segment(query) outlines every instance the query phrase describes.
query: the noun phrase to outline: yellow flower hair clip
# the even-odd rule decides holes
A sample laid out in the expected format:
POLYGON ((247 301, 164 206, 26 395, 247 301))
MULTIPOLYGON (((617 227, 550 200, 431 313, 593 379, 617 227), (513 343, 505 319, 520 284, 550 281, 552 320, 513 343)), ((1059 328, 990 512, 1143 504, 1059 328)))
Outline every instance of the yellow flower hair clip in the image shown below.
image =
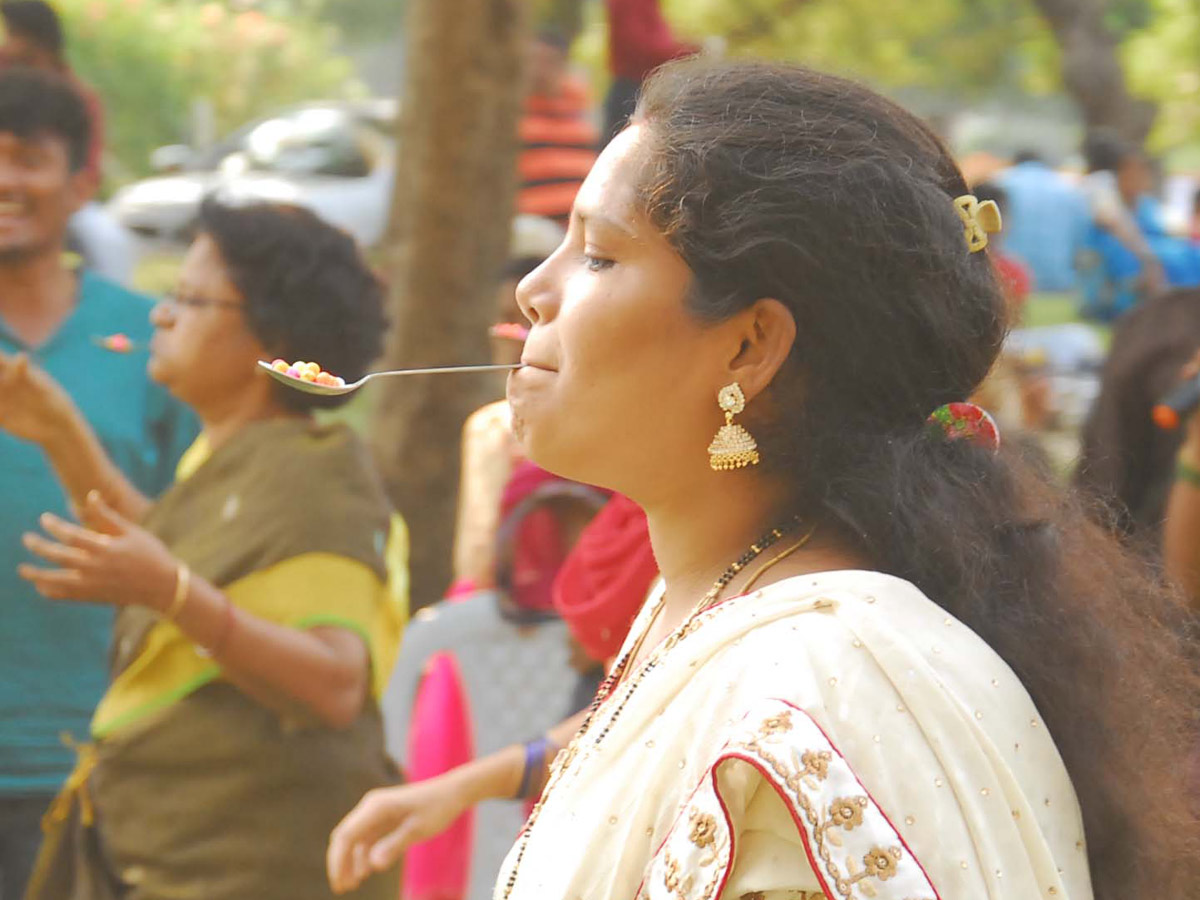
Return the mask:
POLYGON ((969 251, 973 253, 985 248, 988 243, 988 234, 1000 232, 1002 225, 1001 214, 995 202, 991 200, 981 202, 973 195, 968 194, 955 198, 954 205, 964 226, 965 235, 969 251))

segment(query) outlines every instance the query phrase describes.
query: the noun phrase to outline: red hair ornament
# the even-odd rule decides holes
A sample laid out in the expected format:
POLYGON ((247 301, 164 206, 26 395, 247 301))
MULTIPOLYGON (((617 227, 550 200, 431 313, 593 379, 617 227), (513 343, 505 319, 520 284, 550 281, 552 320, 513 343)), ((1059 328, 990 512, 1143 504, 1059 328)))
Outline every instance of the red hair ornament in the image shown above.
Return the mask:
POLYGON ((995 421, 989 413, 981 407, 971 402, 955 402, 941 406, 932 413, 927 420, 927 425, 931 432, 949 441, 964 440, 976 446, 994 453, 1000 450, 1000 433, 995 421))

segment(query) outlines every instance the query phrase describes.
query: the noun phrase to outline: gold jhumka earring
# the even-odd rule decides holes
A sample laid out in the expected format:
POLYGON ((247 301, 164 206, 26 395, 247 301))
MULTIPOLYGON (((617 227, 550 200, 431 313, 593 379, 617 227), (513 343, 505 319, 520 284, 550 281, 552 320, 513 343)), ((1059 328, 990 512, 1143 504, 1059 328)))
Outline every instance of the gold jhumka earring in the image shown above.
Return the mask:
POLYGON ((720 390, 717 397, 719 406, 725 412, 726 424, 721 427, 708 448, 711 468, 716 471, 731 470, 758 464, 760 460, 756 442, 750 433, 742 425, 733 423, 733 418, 744 410, 746 405, 745 396, 738 382, 733 382, 720 390))

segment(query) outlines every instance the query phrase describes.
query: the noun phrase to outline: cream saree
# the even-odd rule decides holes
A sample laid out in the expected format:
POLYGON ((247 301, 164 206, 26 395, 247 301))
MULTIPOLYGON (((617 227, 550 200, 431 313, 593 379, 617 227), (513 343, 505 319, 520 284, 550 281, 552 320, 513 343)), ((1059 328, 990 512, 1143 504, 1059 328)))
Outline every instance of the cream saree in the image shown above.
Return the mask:
MULTIPOLYGON (((583 737, 559 756, 543 806, 501 869, 496 900, 666 900, 819 900, 1008 900, 1090 900, 1092 894, 1078 802, 1059 755, 1030 698, 1011 670, 980 638, 906 582, 878 572, 844 571, 792 578, 717 605, 670 652, 655 651, 656 662, 630 694, 631 676, 614 690, 583 737)), ((631 630, 630 642, 648 626, 649 601, 631 630)))

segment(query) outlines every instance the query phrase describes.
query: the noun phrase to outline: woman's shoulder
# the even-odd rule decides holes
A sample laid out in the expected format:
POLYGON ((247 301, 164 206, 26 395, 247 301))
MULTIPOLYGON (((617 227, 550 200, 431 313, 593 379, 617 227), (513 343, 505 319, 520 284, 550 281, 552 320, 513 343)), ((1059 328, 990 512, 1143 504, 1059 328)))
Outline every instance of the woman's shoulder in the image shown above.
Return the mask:
POLYGON ((840 630, 855 636, 867 631, 876 637, 887 634, 919 645, 944 639, 975 645, 984 643, 974 632, 914 584, 904 579, 884 572, 868 570, 836 570, 792 577, 782 580, 738 600, 746 603, 751 615, 756 614, 780 627, 796 624, 782 620, 804 615, 806 623, 813 618, 809 613, 822 612, 824 620, 834 624, 829 630, 840 630))
POLYGON ((944 621, 948 614, 911 582, 883 572, 868 570, 833 570, 786 578, 728 602, 739 607, 734 617, 762 623, 755 629, 760 639, 769 641, 772 635, 790 631, 793 636, 787 641, 795 648, 809 643, 823 648, 830 643, 855 645, 865 627, 873 624, 883 629, 903 622, 905 633, 911 635, 915 630, 934 629, 935 624, 944 621))
POLYGON ((918 596, 929 602, 927 597, 911 582, 897 576, 882 571, 867 569, 834 569, 786 577, 762 588, 757 592, 764 596, 776 594, 800 597, 819 593, 834 596, 858 597, 864 599, 897 596, 918 596))
POLYGON ((1008 664, 973 630, 909 582, 881 572, 838 571, 787 579, 737 600, 744 630, 719 653, 725 665, 739 668, 749 696, 773 697, 812 708, 820 716, 847 728, 860 712, 873 711, 863 722, 896 707, 909 708, 904 697, 921 696, 954 717, 984 722, 986 731, 1019 732, 1038 715, 1024 686, 1008 664), (884 696, 893 700, 879 706, 884 696))
POLYGON ((352 428, 342 422, 322 422, 301 418, 270 421, 260 426, 247 448, 254 460, 245 459, 245 464, 254 468, 262 479, 264 487, 297 491, 314 498, 325 494, 333 496, 346 490, 348 486, 360 491, 382 495, 382 485, 365 442, 352 428))
POLYGON ((293 420, 262 430, 252 454, 242 460, 244 470, 239 477, 247 489, 243 501, 264 511, 260 525, 263 539, 284 543, 298 553, 307 549, 343 553, 347 547, 356 548, 345 555, 374 560, 382 550, 379 534, 386 535, 392 510, 381 478, 376 470, 364 441, 352 429, 341 423, 328 424, 293 420))
MULTIPOLYGON (((727 621, 728 639, 697 678, 697 701, 718 706, 708 718, 720 726, 717 757, 745 758, 767 779, 780 775, 778 790, 797 784, 813 808, 831 809, 848 796, 865 813, 876 806, 894 821, 910 846, 894 841, 907 857, 923 858, 944 895, 974 896, 981 874, 958 863, 972 856, 972 829, 1028 817, 1031 843, 1049 842, 1054 856, 1074 859, 1074 846, 1079 837, 1078 807, 1065 770, 1036 708, 1015 674, 983 640, 910 583, 882 573, 845 571, 788 579, 734 601, 738 611, 727 621), (913 822, 940 823, 937 828, 915 827, 913 822)), ((1016 875, 1028 864, 1018 852, 995 866, 1016 875)))

